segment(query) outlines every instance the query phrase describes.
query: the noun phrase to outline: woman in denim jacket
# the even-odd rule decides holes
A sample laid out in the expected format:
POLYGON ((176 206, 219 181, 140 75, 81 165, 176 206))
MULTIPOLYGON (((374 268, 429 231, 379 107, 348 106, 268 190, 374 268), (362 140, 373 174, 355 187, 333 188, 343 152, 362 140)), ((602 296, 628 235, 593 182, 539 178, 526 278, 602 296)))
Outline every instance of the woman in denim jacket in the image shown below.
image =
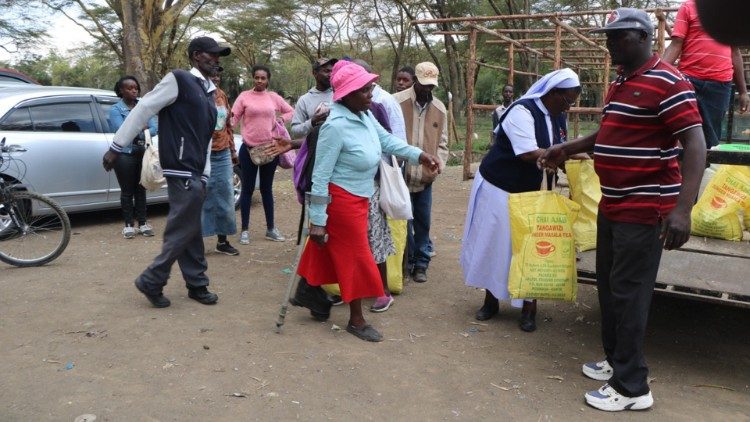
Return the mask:
MULTIPOLYGON (((140 176, 144 151, 145 136, 142 131, 131 145, 124 148, 114 168, 117 179, 121 189, 120 199, 125 225, 122 231, 124 238, 129 239, 135 237, 136 231, 133 219, 137 219, 139 232, 145 236, 154 236, 154 230, 146 221, 146 189, 140 185, 140 176)), ((137 102, 140 95, 140 84, 134 76, 123 76, 115 85, 114 90, 117 96, 122 99, 110 108, 109 120, 110 132, 116 132, 137 102)), ((149 121, 147 128, 152 136, 157 135, 157 119, 154 115, 149 121)))

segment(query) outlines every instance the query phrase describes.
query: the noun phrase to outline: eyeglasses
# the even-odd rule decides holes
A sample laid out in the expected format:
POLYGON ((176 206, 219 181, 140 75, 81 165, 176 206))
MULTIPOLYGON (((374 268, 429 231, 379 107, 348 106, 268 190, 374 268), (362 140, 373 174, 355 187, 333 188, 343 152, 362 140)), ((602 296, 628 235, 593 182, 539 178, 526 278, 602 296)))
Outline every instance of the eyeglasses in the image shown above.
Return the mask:
POLYGON ((563 91, 557 91, 561 94, 560 95, 565 101, 568 106, 571 107, 575 106, 577 98, 575 98, 572 100, 563 93, 563 91))

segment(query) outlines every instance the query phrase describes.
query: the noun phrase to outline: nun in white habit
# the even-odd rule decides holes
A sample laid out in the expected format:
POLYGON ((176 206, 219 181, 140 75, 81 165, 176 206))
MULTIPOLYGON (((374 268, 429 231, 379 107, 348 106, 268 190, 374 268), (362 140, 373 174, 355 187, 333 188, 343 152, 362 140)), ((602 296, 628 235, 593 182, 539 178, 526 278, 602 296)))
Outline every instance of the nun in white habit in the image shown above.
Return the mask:
MULTIPOLYGON (((508 204, 508 194, 540 190, 543 171, 536 167, 537 158, 551 145, 567 141, 566 111, 576 102, 581 90, 579 79, 576 73, 566 68, 549 73, 533 84, 526 94, 510 105, 495 130, 495 142, 476 173, 468 205, 460 261, 464 273, 465 285, 486 290, 484 305, 476 313, 476 320, 487 320, 499 313, 499 299, 509 300, 508 277, 511 259, 511 237, 508 204)), ((536 330, 536 300, 531 299, 521 300, 511 300, 512 307, 522 307, 519 325, 523 331, 530 332, 536 330)))

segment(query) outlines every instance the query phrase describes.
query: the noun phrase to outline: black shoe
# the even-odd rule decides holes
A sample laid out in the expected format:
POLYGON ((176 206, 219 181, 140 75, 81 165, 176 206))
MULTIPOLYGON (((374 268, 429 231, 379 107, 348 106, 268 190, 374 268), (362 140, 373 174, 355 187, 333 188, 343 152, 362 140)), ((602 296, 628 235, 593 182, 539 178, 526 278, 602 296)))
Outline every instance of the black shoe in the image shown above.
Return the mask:
POLYGON ((526 332, 532 332, 536 330, 536 323, 535 319, 536 313, 536 301, 530 303, 528 302, 524 302, 522 310, 521 317, 519 321, 519 325, 520 329, 526 332))
POLYGON ((188 288, 188 297, 198 302, 203 304, 210 305, 215 304, 218 300, 218 295, 208 291, 206 287, 200 287, 196 288, 188 288))
POLYGON ((162 292, 155 294, 149 293, 142 281, 140 279, 136 279, 134 284, 137 289, 147 298, 154 307, 159 308, 165 308, 170 306, 171 304, 170 300, 164 296, 162 292))
POLYGON ((494 304, 490 304, 486 303, 476 312, 475 319, 479 321, 484 321, 490 319, 499 313, 499 305, 496 301, 494 304))
POLYGON ((310 286, 303 277, 298 284, 294 297, 289 300, 292 305, 308 308, 311 312, 311 314, 316 320, 323 321, 327 320, 330 315, 330 310, 332 305, 323 289, 319 287, 310 286))
POLYGON ((219 242, 218 242, 215 248, 216 252, 228 255, 233 256, 239 255, 239 251, 235 248, 227 241, 223 243, 219 242))
POLYGON ((427 281, 426 270, 425 268, 415 268, 412 277, 413 281, 417 282, 418 283, 423 283, 427 281))

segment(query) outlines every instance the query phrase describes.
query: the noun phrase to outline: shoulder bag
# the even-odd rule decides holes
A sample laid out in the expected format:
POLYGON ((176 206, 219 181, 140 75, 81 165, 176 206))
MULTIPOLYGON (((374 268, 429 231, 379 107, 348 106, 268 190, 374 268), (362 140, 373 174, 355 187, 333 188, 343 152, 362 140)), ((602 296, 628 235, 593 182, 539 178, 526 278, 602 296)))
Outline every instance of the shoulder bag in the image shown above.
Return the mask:
POLYGON ((142 162, 142 166, 140 178, 140 184, 146 189, 150 191, 154 191, 160 188, 166 181, 163 174, 159 158, 158 148, 153 145, 149 130, 147 128, 144 132, 145 143, 144 146, 145 150, 142 162))
POLYGON ((391 164, 386 163, 382 158, 379 165, 380 167, 380 198, 379 203, 381 208, 388 217, 395 220, 408 220, 413 219, 412 208, 409 191, 395 157, 391 155, 391 164))

